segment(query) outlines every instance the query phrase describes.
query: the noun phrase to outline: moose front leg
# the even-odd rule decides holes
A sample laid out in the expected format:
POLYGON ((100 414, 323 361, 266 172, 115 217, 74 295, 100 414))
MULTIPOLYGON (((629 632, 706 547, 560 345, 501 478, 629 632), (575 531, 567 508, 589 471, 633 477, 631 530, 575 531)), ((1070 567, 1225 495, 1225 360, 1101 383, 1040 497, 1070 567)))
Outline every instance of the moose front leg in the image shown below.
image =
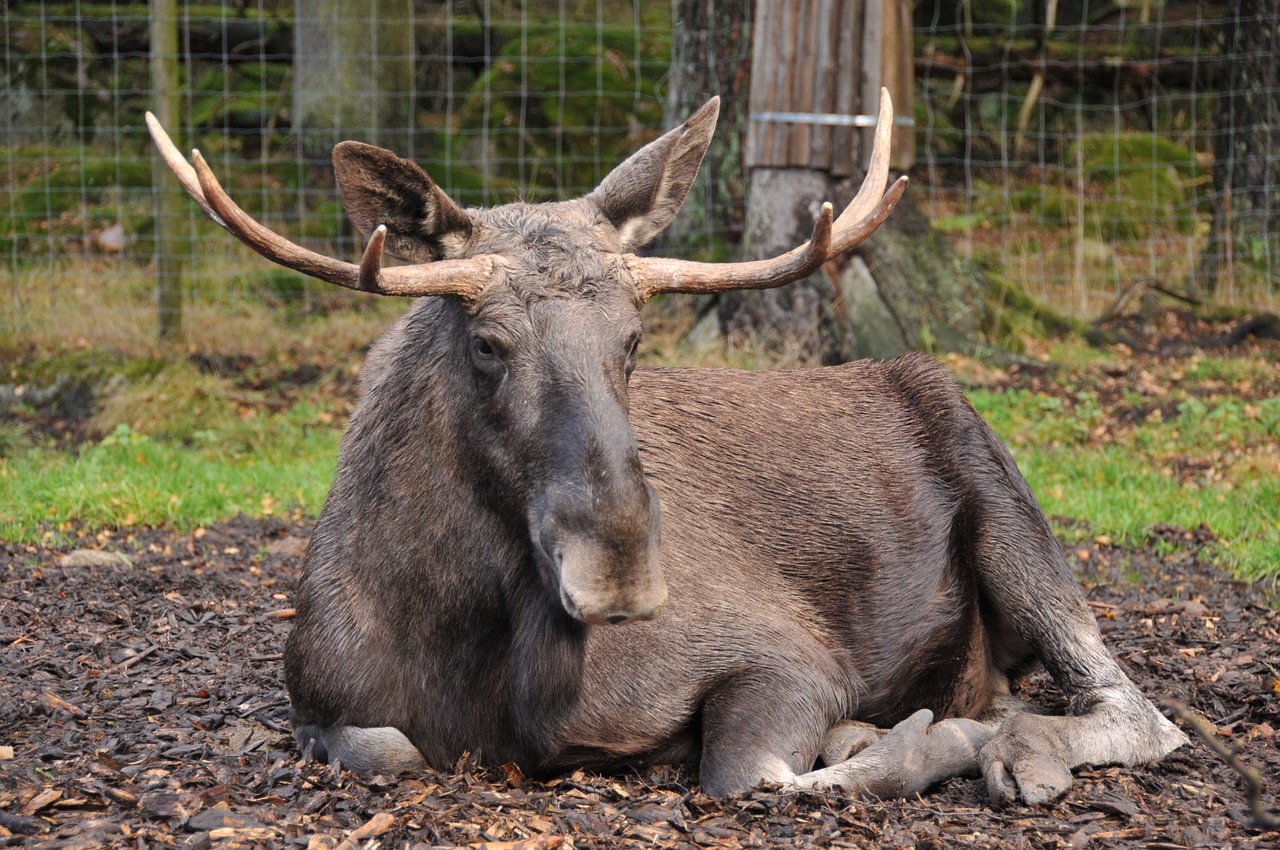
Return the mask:
POLYGON ((1079 715, 1054 716, 1031 713, 1016 714, 1005 720, 979 755, 991 800, 998 802, 1023 801, 1030 804, 1050 803, 1064 795, 1072 783, 1072 769, 1086 765, 1119 764, 1130 765, 1155 761, 1187 741, 1184 735, 1158 712, 1126 679, 1117 685, 1091 690, 1092 706, 1079 715))

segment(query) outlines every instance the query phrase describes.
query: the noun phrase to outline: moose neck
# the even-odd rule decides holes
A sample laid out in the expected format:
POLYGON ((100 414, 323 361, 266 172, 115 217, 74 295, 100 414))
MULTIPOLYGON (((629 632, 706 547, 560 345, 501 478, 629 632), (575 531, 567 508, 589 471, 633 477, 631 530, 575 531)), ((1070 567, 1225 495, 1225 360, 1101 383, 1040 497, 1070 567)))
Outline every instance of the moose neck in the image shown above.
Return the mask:
MULTIPOLYGON (((420 494, 411 516, 399 518, 419 526, 408 538, 431 543, 425 572, 414 575, 410 581, 438 584, 444 604, 468 606, 448 619, 454 622, 475 622, 496 635, 505 635, 506 645, 466 647, 466 653, 485 653, 476 663, 510 667, 500 682, 479 683, 494 671, 477 669, 476 686, 506 687, 513 697, 511 715, 495 722, 495 739, 510 742, 511 729, 518 729, 526 752, 503 754, 498 743, 483 748, 486 756, 536 764, 547 758, 547 743, 556 740, 556 729, 577 702, 589 627, 571 617, 537 573, 526 512, 486 466, 467 453, 474 442, 473 423, 458 415, 458 399, 473 391, 464 361, 460 368, 455 350, 466 323, 465 307, 451 299, 431 299, 416 306, 376 346, 365 375, 364 402, 352 428, 371 431, 350 442, 382 448, 365 452, 382 467, 377 487, 420 494)), ((435 643, 430 651, 450 653, 452 648, 435 643)), ((437 635, 436 639, 463 640, 465 635, 437 635)))

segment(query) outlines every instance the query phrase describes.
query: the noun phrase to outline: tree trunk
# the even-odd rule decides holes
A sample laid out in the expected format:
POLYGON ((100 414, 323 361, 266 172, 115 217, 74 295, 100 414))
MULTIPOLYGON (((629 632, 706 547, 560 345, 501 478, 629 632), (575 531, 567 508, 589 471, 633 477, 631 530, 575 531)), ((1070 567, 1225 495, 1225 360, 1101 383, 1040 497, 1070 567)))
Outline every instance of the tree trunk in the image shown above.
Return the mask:
MULTIPOLYGON (((720 303, 720 318, 725 332, 775 350, 785 350, 805 360, 832 363, 867 357, 886 360, 909 350, 961 350, 973 348, 989 317, 986 293, 996 288, 978 268, 957 258, 943 237, 933 229, 908 192, 890 217, 868 240, 846 256, 827 264, 820 274, 779 289, 728 294, 720 303)), ((745 254, 753 259, 779 254, 807 240, 820 202, 830 199, 841 209, 851 200, 860 182, 860 174, 838 181, 824 173, 805 169, 757 169, 752 175, 745 254)))
POLYGON ((411 0, 298 0, 296 7, 292 124, 305 157, 328 161, 333 145, 342 140, 355 139, 390 149, 404 156, 412 156, 414 107, 412 94, 414 45, 411 0))
MULTIPOLYGON (((909 4, 900 0, 832 0, 822 3, 786 1, 756 7, 751 98, 753 113, 747 152, 751 171, 744 253, 749 260, 780 254, 807 240, 819 203, 830 199, 842 210, 860 184, 871 134, 848 123, 876 113, 881 85, 890 86, 899 119, 912 117, 909 4)), ((889 358, 910 349, 962 348, 980 332, 983 277, 955 262, 947 244, 932 228, 908 194, 888 222, 853 254, 827 264, 822 273, 782 289, 728 294, 720 303, 719 314, 724 331, 771 347, 788 349, 808 360, 838 362, 859 357, 889 358)), ((912 140, 909 126, 894 132, 896 165, 909 166, 912 140)))
MULTIPOLYGON (((820 202, 832 200, 838 212, 847 205, 860 184, 869 150, 870 130, 857 131, 840 117, 875 115, 881 84, 890 89, 899 121, 913 117, 909 3, 904 0, 779 0, 758 4, 753 27, 753 70, 747 164, 751 170, 743 254, 748 260, 777 255, 807 240, 820 202)), ((1101 337, 1082 323, 1063 318, 954 253, 907 192, 891 217, 867 241, 814 276, 781 289, 725 294, 717 307, 722 332, 813 362, 833 363, 864 357, 887 359, 909 350, 986 350, 988 340, 1017 349, 1016 327, 1079 333, 1094 341, 1101 337)), ((911 125, 894 129, 894 169, 909 170, 913 153, 911 125)))
POLYGON ((1275 60, 1280 51, 1280 0, 1238 0, 1235 15, 1224 27, 1222 49, 1224 78, 1220 81, 1216 117, 1213 213, 1210 236, 1193 287, 1211 292, 1222 288, 1220 281, 1233 281, 1249 265, 1264 275, 1272 288, 1280 279, 1280 64, 1275 60))
POLYGON ((699 178, 680 214, 664 234, 659 252, 691 257, 700 253, 714 257, 715 246, 741 243, 746 179, 742 159, 742 141, 745 136, 750 52, 750 28, 753 0, 678 0, 675 10, 668 118, 669 129, 681 123, 712 95, 721 96, 721 109, 716 133, 702 165, 699 178))

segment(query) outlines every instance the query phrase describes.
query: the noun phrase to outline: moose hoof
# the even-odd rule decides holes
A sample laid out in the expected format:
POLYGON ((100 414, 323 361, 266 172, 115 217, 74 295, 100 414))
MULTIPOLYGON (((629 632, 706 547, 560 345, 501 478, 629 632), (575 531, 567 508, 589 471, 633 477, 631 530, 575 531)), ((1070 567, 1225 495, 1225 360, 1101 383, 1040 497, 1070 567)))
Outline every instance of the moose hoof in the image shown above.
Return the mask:
POLYGON ((1070 770, 1060 760, 1040 755, 1017 760, 1008 765, 998 760, 990 762, 983 768, 990 797, 995 802, 1010 804, 1020 800, 1030 805, 1042 805, 1052 803, 1061 798, 1071 786, 1073 779, 1070 770))
POLYGON ((830 766, 845 761, 878 741, 887 732, 877 728, 870 724, 849 720, 841 720, 827 732, 821 747, 820 756, 823 765, 830 766))
POLYGON ((920 792, 937 783, 955 776, 977 773, 979 765, 979 753, 995 732, 992 728, 976 721, 964 719, 947 719, 934 724, 932 712, 922 709, 899 723, 876 744, 864 751, 863 755, 870 756, 883 752, 896 775, 890 783, 897 795, 909 795, 920 792))
POLYGON ((1021 801, 1034 806, 1051 803, 1062 797, 1072 784, 1072 775, 1066 760, 1058 755, 1060 748, 1052 733, 1056 730, 1041 717, 1021 716, 1009 721, 980 753, 981 766, 991 800, 995 803, 1010 804, 1021 801))

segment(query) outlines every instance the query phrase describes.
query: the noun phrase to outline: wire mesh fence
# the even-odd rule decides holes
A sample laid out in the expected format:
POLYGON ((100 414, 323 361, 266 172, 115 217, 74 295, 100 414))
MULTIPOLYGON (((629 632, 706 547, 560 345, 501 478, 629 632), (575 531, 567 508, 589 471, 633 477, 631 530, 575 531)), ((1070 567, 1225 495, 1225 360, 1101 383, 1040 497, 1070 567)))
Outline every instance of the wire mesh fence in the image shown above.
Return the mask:
MULTIPOLYGON (((714 92, 723 96, 728 154, 705 173, 665 251, 684 256, 733 257, 742 229, 741 121, 751 76, 748 40, 735 31, 752 20, 747 4, 723 4, 731 13, 691 22, 691 2, 556 0, 441 2, 237 0, 175 6, 176 49, 178 112, 172 131, 180 148, 199 147, 237 201, 266 224, 314 249, 348 256, 356 250, 333 183, 326 150, 345 137, 387 146, 419 162, 450 195, 464 204, 570 197, 590 190, 609 168, 714 92), (672 52, 693 38, 711 42, 708 74, 672 73, 672 52)), ((916 191, 933 222, 960 248, 1059 309, 1094 318, 1144 281, 1183 291, 1205 291, 1209 265, 1220 301, 1275 305, 1280 277, 1275 148, 1257 153, 1270 159, 1233 215, 1254 218, 1246 240, 1214 240, 1227 139, 1241 130, 1225 123, 1220 98, 1237 62, 1264 69, 1280 66, 1280 43, 1246 56, 1223 33, 1275 29, 1270 0, 1251 0, 1233 12, 1204 0, 1134 0, 1112 3, 923 0, 914 6, 916 191)), ((339 297, 256 260, 183 201, 176 229, 157 218, 158 194, 177 191, 172 179, 157 172, 142 115, 157 102, 152 31, 162 4, 10 2, 4 6, 0 102, 0 263, 9 277, 0 317, 3 333, 75 334, 67 315, 66 290, 132 334, 154 334, 154 320, 138 305, 151 299, 157 257, 175 257, 187 304, 225 310, 229 298, 261 297, 295 310, 323 308, 339 297)), ((1280 100, 1273 71, 1258 83, 1265 109, 1280 100)))
MULTIPOLYGON (((1241 214, 1253 218, 1257 237, 1248 256, 1219 278, 1215 265, 1227 249, 1210 238, 1223 187, 1214 183, 1214 169, 1244 164, 1224 161, 1222 141, 1249 133, 1245 125, 1270 118, 1223 111, 1219 97, 1231 91, 1233 66, 1276 67, 1280 43, 1273 37, 1248 52, 1229 40, 1230 31, 1275 31, 1276 13, 1197 2, 1060 3, 1037 18, 1019 12, 1019 4, 952 4, 943 0, 927 0, 916 7, 916 62, 919 87, 920 171, 935 225, 948 231, 965 252, 992 257, 1006 275, 1060 308, 1094 318, 1142 282, 1157 282, 1185 293, 1218 288, 1221 299, 1274 303, 1278 276, 1275 168, 1250 176, 1261 203, 1241 214)), ((1261 80, 1274 112, 1277 79, 1273 70, 1261 80)), ((1279 140, 1273 133, 1259 156, 1274 160, 1279 140)))

